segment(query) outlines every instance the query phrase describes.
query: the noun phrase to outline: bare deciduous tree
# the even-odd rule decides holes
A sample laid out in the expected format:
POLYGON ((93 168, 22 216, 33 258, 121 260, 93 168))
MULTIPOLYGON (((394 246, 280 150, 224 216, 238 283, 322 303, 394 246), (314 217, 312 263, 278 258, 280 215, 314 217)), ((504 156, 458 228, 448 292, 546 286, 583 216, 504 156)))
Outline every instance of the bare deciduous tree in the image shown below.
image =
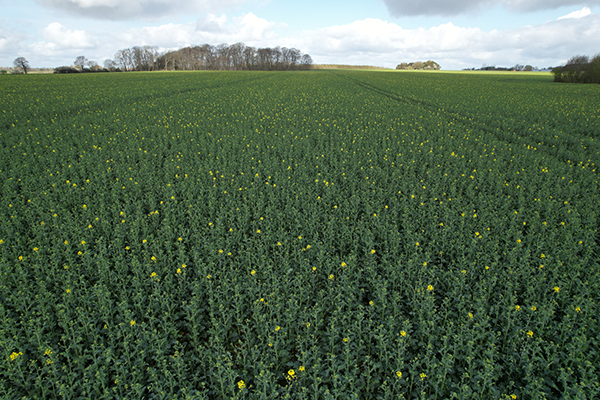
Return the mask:
POLYGON ((74 64, 75 66, 82 70, 85 66, 88 60, 84 57, 86 56, 79 56, 75 59, 74 64))
POLYGON ((104 68, 110 71, 114 71, 117 67, 116 63, 113 60, 107 59, 104 62, 104 68))
MULTIPOLYGON (((308 55, 295 48, 256 48, 239 43, 233 45, 221 44, 214 46, 208 44, 187 47, 174 51, 169 51, 156 57, 154 67, 158 69, 177 70, 286 70, 309 69, 312 64, 312 58, 308 55)), ((119 60, 119 56, 115 55, 115 61, 119 60)))
POLYGON ((29 62, 27 61, 25 57, 19 57, 14 60, 13 65, 17 68, 18 68, 22 69, 25 74, 27 74, 27 72, 30 68, 29 62))

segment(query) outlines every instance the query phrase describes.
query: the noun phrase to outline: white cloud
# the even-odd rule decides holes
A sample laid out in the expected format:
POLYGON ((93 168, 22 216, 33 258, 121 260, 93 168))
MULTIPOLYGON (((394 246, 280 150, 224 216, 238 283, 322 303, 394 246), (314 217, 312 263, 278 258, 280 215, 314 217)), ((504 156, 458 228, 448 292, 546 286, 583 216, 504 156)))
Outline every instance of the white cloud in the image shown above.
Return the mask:
POLYGON ((4 56, 8 58, 12 57, 15 58, 17 57, 16 53, 20 52, 24 41, 26 41, 29 37, 29 36, 13 29, 9 28, 3 19, 0 19, 0 56, 4 56))
POLYGON ((181 15, 196 12, 201 13, 221 11, 237 6, 252 0, 33 0, 38 3, 49 8, 67 12, 71 14, 97 19, 120 20, 136 19, 140 18, 145 19, 156 19, 171 15, 181 15))
POLYGON ((58 22, 55 22, 48 25, 42 32, 43 38, 47 41, 60 48, 70 48, 79 49, 92 48, 97 45, 97 40, 90 34, 82 30, 71 30, 67 29, 58 22))
POLYGON ((492 7, 497 5, 501 5, 510 10, 518 12, 528 12, 549 9, 554 9, 565 6, 576 5, 600 5, 600 0, 457 0, 453 1, 443 0, 427 0, 423 1, 407 0, 383 0, 391 14, 395 16, 418 15, 440 15, 444 16, 461 14, 475 12, 487 7, 492 7))
POLYGON ((242 15, 242 17, 233 17, 235 29, 232 33, 239 38, 235 42, 243 41, 252 42, 263 42, 270 39, 276 39, 277 37, 274 31, 277 24, 258 17, 251 13, 242 15))
POLYGON ((227 20, 227 16, 224 14, 218 17, 214 14, 208 14, 205 18, 201 18, 197 20, 195 30, 203 32, 212 32, 214 33, 223 32, 225 28, 227 20))
POLYGON ((293 41, 294 46, 311 55, 316 63, 366 64, 393 67, 401 62, 433 60, 441 64, 443 69, 459 69, 469 67, 479 67, 483 64, 509 67, 517 63, 545 67, 562 63, 574 54, 588 54, 597 49, 597 39, 600 35, 600 15, 593 14, 583 19, 565 19, 558 21, 553 21, 534 27, 529 26, 511 30, 486 32, 478 28, 465 28, 448 23, 429 28, 404 29, 396 24, 376 19, 367 19, 340 26, 335 26, 302 32, 299 39, 293 41))
POLYGON ((288 34, 285 25, 249 13, 230 17, 224 14, 209 14, 193 22, 185 24, 166 24, 121 30, 96 27, 94 31, 69 29, 56 21, 41 29, 41 37, 34 42, 31 35, 20 35, 0 25, 0 54, 6 62, 11 62, 18 55, 27 57, 34 66, 54 66, 68 64, 79 54, 102 63, 105 58, 112 58, 117 50, 134 46, 149 45, 158 46, 161 51, 194 45, 244 42, 248 46, 263 47, 283 46, 296 48, 311 55, 315 63, 362 64, 394 67, 401 62, 435 60, 445 69, 478 68, 484 64, 509 67, 517 63, 543 67, 559 65, 577 53, 592 55, 598 51, 597 40, 600 35, 600 14, 591 13, 581 18, 563 18, 535 26, 527 26, 515 29, 486 31, 480 28, 459 26, 449 23, 427 28, 407 29, 388 21, 370 18, 345 24, 298 32, 292 36, 288 34))
POLYGON ((130 29, 118 35, 124 47, 149 44, 171 49, 198 44, 208 43, 214 45, 221 43, 230 43, 243 42, 249 45, 259 46, 276 45, 271 43, 277 41, 278 36, 274 30, 280 26, 274 22, 258 17, 250 12, 229 20, 225 14, 218 16, 211 14, 194 22, 186 24, 168 24, 137 29, 130 29))
POLYGON ((586 16, 591 14, 591 10, 589 7, 585 7, 580 10, 575 11, 563 16, 559 17, 558 20, 565 19, 575 18, 576 19, 582 18, 586 16))

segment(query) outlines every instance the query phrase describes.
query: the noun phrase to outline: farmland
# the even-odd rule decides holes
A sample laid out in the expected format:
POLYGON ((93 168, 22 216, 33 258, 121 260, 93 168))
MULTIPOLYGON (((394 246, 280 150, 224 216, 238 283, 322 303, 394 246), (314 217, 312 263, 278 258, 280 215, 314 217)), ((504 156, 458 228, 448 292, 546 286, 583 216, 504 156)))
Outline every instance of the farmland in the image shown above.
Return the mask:
POLYGON ((243 398, 362 399, 434 398, 531 399, 591 399, 600 397, 600 232, 600 92, 595 85, 563 85, 542 74, 409 73, 360 71, 137 73, 0 77, 0 180, 0 392, 8 399, 216 399, 243 398))

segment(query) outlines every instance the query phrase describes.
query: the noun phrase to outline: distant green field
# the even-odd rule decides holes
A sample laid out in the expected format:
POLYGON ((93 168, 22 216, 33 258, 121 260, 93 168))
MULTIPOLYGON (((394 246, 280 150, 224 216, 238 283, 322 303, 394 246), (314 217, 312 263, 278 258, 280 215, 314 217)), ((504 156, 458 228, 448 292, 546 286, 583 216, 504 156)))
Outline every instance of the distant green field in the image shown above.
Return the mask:
POLYGON ((449 399, 600 399, 600 184, 600 92, 596 85, 556 84, 548 74, 386 73, 363 71, 142 73, 14 76, 0 76, 0 181, 0 398, 7 399, 449 399))

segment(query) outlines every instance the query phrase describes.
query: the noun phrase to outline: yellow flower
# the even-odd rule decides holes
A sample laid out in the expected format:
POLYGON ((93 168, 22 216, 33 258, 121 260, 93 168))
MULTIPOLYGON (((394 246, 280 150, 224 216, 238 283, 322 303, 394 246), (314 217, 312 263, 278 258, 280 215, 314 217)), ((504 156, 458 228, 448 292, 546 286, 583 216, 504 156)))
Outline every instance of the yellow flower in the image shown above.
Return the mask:
POLYGON ((151 278, 155 277, 157 274, 154 272, 151 273, 151 278))
POLYGON ((294 377, 295 373, 296 372, 292 369, 291 368, 288 372, 288 374, 290 377, 294 377))
POLYGON ((557 286, 556 285, 553 289, 557 294, 560 290, 561 289, 557 286))
POLYGON ((314 271, 316 271, 316 267, 313 266, 312 269, 314 271))
POLYGON ((16 353, 18 352, 12 352, 9 357, 12 362, 14 360, 18 357, 24 354, 22 352, 16 353))
POLYGON ((136 321, 132 320, 130 322, 130 326, 134 326, 136 323, 136 321))
POLYGON ((369 305, 372 306, 374 305, 374 302, 373 301, 369 301, 369 305))
POLYGON ((177 240, 181 242, 182 240, 182 239, 180 236, 177 240))
POLYGON ((545 254, 543 252, 540 256, 540 258, 545 258, 545 254))
POLYGON ((279 243, 278 241, 277 246, 281 246, 282 245, 280 241, 279 243))
POLYGON ((145 244, 147 241, 146 239, 143 239, 142 242, 143 243, 145 244))
POLYGON ((333 280, 334 279, 334 275, 332 274, 330 274, 329 277, 330 280, 333 280))
POLYGON ((419 242, 416 242, 416 246, 419 246, 420 245, 419 242))
POLYGON ((256 273, 255 269, 254 271, 253 269, 251 272, 251 276, 252 274, 254 276, 256 273))
POLYGON ((348 265, 344 262, 342 262, 341 265, 343 267, 347 266, 348 265))
POLYGON ((299 366, 299 371, 302 372, 306 369, 305 368, 304 366, 299 366))
POLYGON ((306 249, 310 249, 311 247, 312 246, 308 245, 307 244, 306 249))
POLYGON ((375 254, 376 252, 373 248, 371 251, 371 254, 375 254))
POLYGON ((518 399, 516 398, 518 397, 514 394, 513 393, 510 397, 514 400, 518 399))
POLYGON ((156 261, 156 257, 154 256, 152 256, 151 259, 152 261, 156 261))
POLYGON ((211 274, 207 275, 207 279, 211 279, 213 277, 210 275, 211 274))
POLYGON ((44 353, 44 355, 48 356, 54 353, 52 351, 51 349, 46 349, 44 353))
POLYGON ((39 249, 36 247, 34 247, 33 250, 37 252, 39 249))
POLYGON ((401 378, 402 376, 402 372, 400 371, 396 371, 396 374, 398 378, 401 378))
POLYGON ((520 306, 518 305, 515 306, 516 311, 520 311, 520 306))
POLYGON ((428 285, 427 290, 428 291, 433 291, 434 289, 432 285, 428 285))
POLYGON ((260 228, 259 230, 258 228, 257 233, 261 233, 260 228))
POLYGON ((468 317, 472 319, 473 317, 473 315, 470 311, 468 314, 468 317))
POLYGON ((406 336, 406 333, 403 329, 400 333, 401 336, 404 337, 406 336))
POLYGON ((279 331, 281 329, 280 326, 276 326, 275 331, 279 331))
POLYGON ((176 274, 180 274, 181 273, 181 269, 179 267, 176 272, 178 273, 176 274))
POLYGON ((423 380, 428 376, 424 373, 421 373, 420 376, 421 380, 423 380))
POLYGON ((182 268, 186 268, 188 266, 186 264, 182 264, 182 268))
POLYGON ((270 342, 269 344, 268 342, 268 346, 271 347, 273 346, 273 343, 270 342))
POLYGON ((246 386, 244 381, 242 380, 240 380, 237 384, 237 385, 239 389, 240 390, 244 389, 246 386))
POLYGON ((71 290, 70 289, 66 289, 66 293, 71 293, 71 290))
POLYGON ((20 255, 18 258, 19 261, 22 261, 23 259, 22 255, 21 257, 20 255))
POLYGON ((223 251, 221 248, 218 252, 220 253, 218 254, 222 254, 223 252, 223 251))
POLYGON ((533 337, 533 333, 530 329, 527 333, 527 334, 529 337, 533 337))

